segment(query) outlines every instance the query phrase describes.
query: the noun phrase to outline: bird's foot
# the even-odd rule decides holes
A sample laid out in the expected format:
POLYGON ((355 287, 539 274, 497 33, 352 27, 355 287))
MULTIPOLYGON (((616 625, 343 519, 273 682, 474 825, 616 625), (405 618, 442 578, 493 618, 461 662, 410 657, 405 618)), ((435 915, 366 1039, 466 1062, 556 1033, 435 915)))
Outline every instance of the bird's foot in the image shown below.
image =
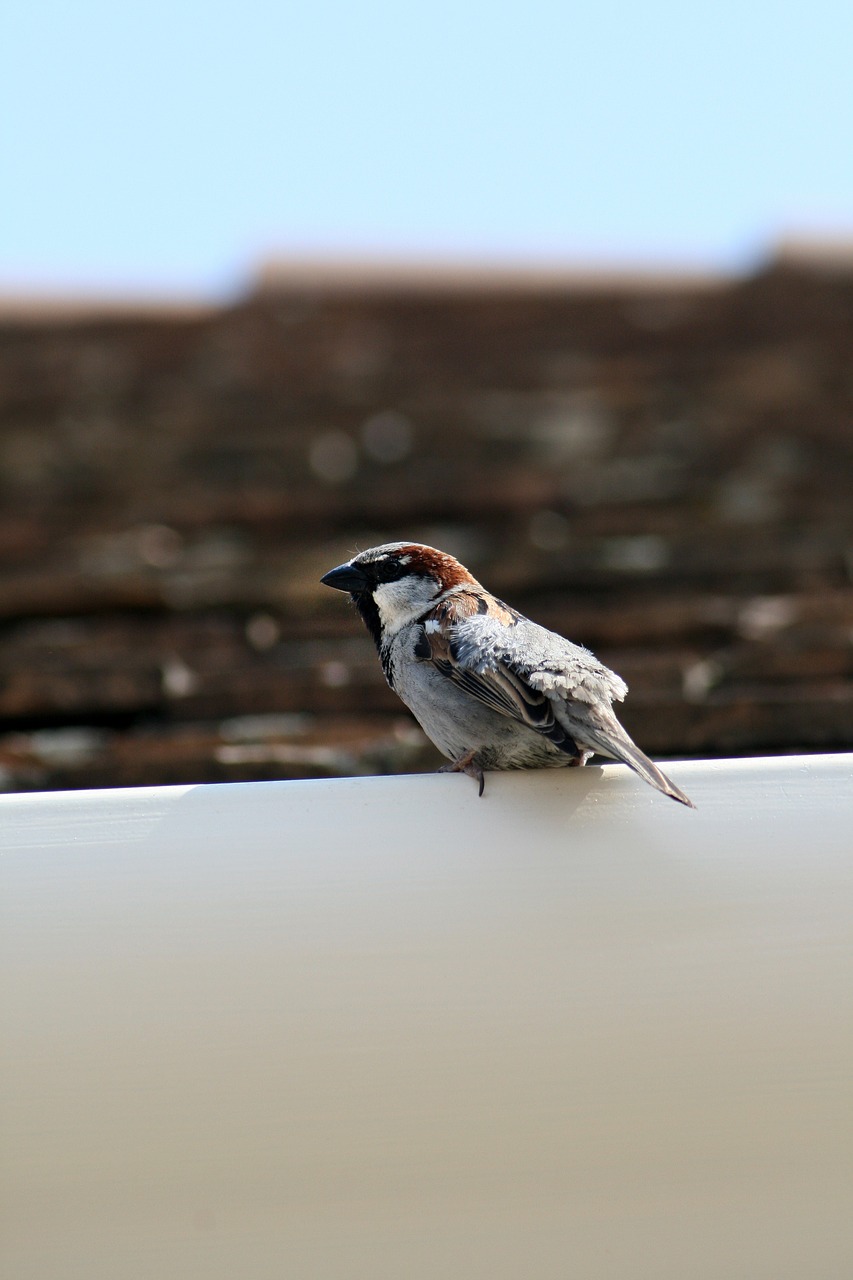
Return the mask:
POLYGON ((461 757, 457 760, 444 765, 439 768, 438 772, 442 773, 461 772, 477 781, 479 785, 479 796, 483 796, 485 781, 483 770, 476 761, 476 751, 472 750, 461 757))
POLYGON ((584 750, 580 750, 577 755, 571 758, 569 762, 569 767, 581 767, 585 765, 589 759, 594 753, 592 751, 584 750))

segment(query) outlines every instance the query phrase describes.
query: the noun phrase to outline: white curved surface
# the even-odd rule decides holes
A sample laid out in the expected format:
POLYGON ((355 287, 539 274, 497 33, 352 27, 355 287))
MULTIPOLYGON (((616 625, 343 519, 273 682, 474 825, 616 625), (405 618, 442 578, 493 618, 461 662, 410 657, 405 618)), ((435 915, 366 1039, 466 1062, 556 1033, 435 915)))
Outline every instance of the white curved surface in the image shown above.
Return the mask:
POLYGON ((488 777, 483 801, 467 777, 429 776, 3 797, 0 801, 0 934, 2 949, 2 1233, 5 1275, 21 1280, 192 1277, 549 1280, 717 1280, 728 1276, 848 1280, 853 1264, 853 755, 667 765, 699 807, 693 813, 646 788, 622 767, 488 777))

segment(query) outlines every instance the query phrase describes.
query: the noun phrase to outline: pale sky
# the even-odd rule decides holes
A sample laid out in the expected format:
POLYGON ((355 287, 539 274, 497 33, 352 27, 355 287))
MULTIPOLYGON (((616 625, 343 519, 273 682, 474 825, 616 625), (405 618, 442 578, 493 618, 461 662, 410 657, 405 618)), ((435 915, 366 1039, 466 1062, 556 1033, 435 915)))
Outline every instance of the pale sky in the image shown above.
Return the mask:
POLYGON ((853 4, 848 0, 819 0, 796 6, 765 2, 582 4, 535 0, 513 7, 476 0, 435 0, 429 5, 318 0, 218 4, 213 0, 149 0, 143 5, 100 0, 8 4, 0 32, 0 292, 85 290, 220 295, 244 286, 269 255, 465 257, 731 269, 750 265, 783 234, 853 234, 853 4))

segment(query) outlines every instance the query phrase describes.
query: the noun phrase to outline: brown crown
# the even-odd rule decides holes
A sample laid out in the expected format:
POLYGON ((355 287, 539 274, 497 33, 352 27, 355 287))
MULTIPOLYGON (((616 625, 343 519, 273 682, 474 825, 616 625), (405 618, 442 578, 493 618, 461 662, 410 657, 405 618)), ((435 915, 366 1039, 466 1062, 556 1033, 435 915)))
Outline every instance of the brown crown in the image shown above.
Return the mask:
POLYGON ((444 584, 446 588, 464 584, 480 585, 470 572, 453 557, 434 548, 418 544, 406 544, 399 549, 400 556, 410 556, 413 564, 423 568, 424 572, 434 576, 444 584))

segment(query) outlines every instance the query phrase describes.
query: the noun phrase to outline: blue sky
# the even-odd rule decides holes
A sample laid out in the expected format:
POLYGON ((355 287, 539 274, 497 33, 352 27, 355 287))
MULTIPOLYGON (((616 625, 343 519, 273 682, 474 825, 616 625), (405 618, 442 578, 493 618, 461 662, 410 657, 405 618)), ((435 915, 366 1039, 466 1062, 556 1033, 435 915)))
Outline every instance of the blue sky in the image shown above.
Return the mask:
POLYGON ((464 256, 730 268, 748 265, 782 233, 853 232, 853 7, 848 0, 793 6, 756 2, 688 6, 659 0, 606 6, 532 0, 520 8, 462 0, 424 5, 329 0, 232 5, 182 0, 48 2, 7 5, 0 40, 0 293, 33 289, 223 294, 240 287, 270 254, 464 256))

